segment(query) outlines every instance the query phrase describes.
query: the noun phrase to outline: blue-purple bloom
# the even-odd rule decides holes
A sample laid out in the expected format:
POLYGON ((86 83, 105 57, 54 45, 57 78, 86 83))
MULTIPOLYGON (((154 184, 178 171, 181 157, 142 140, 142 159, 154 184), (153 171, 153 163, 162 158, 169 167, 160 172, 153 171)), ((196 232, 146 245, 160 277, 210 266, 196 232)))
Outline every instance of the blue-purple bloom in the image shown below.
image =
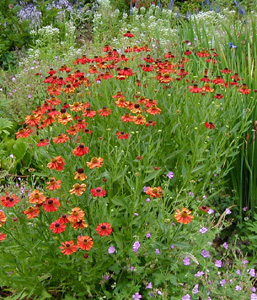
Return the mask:
POLYGON ((138 292, 136 293, 131 297, 135 300, 140 300, 142 298, 142 294, 141 296, 138 292))
POLYGON ((198 231, 203 234, 207 232, 208 230, 208 228, 204 227, 203 227, 198 231))
POLYGON ((189 294, 185 294, 187 295, 183 296, 181 300, 191 300, 191 296, 189 294))
POLYGON ((152 282, 149 282, 146 287, 146 289, 152 289, 152 282))
POLYGON ((136 241, 133 245, 133 250, 134 252, 138 252, 138 251, 141 246, 139 241, 136 241))
POLYGON ((183 260, 184 265, 186 265, 187 266, 191 264, 191 262, 189 258, 187 257, 186 256, 183 260))
POLYGON ((170 171, 171 172, 168 172, 166 176, 170 179, 172 179, 174 177, 174 173, 170 171))
POLYGON ((210 256, 210 255, 209 251, 205 250, 202 250, 201 255, 205 258, 209 258, 210 256))
POLYGON ((220 260, 216 260, 215 262, 215 266, 219 268, 223 267, 222 266, 222 261, 220 260))
POLYGON ((116 248, 113 246, 112 246, 108 248, 108 253, 111 254, 112 254, 116 252, 116 248))
POLYGON ((199 271, 193 276, 198 277, 203 276, 205 273, 203 271, 199 271))

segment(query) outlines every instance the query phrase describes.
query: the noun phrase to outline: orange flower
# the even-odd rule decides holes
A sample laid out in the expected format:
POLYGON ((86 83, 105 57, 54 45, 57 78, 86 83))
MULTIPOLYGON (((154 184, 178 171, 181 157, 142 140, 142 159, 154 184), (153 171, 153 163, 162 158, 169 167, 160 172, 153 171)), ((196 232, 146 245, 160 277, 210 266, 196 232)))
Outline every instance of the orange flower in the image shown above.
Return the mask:
POLYGON ((72 223, 72 226, 76 231, 78 228, 83 229, 88 227, 88 225, 84 220, 80 220, 80 221, 72 223))
POLYGON ((40 209, 37 207, 30 207, 26 210, 22 212, 26 215, 27 215, 27 218, 30 219, 37 217, 40 212, 40 209))
POLYGON ((94 243, 91 237, 89 236, 78 236, 77 238, 77 242, 78 248, 79 248, 83 250, 90 250, 92 248, 94 243))
POLYGON ((82 156, 88 153, 89 152, 89 148, 84 146, 84 144, 81 144, 72 151, 75 156, 82 156))
POLYGON ((159 108, 155 105, 151 106, 148 110, 147 108, 146 112, 152 115, 156 115, 161 113, 161 109, 159 108))
POLYGON ((21 138, 25 138, 29 136, 32 132, 32 130, 28 128, 25 128, 21 129, 17 132, 15 133, 16 137, 16 139, 21 138))
POLYGON ((86 189, 86 186, 88 185, 84 184, 75 183, 73 186, 73 187, 74 188, 69 191, 70 193, 75 195, 80 196, 83 194, 86 189))
POLYGON ((61 125, 65 125, 73 120, 71 115, 67 113, 61 113, 57 118, 58 123, 63 124, 61 125))
POLYGON ((68 241, 64 242, 63 241, 62 246, 58 247, 62 250, 61 252, 65 255, 70 255, 75 252, 77 251, 77 247, 74 243, 73 240, 68 241))
POLYGON ((77 112, 83 110, 83 104, 80 102, 74 102, 74 103, 69 105, 69 106, 71 110, 72 111, 76 111, 77 112))
POLYGON ((84 216, 85 216, 85 212, 78 207, 74 207, 76 208, 73 208, 69 216, 68 215, 68 220, 72 223, 73 223, 83 220, 84 216))
POLYGON ((6 221, 7 220, 5 215, 3 211, 1 209, 0 212, 0 227, 2 227, 2 226, 6 221))
POLYGON ((73 174, 75 175, 74 178, 75 180, 79 180, 83 181, 87 179, 87 177, 85 173, 84 174, 84 169, 82 168, 78 168, 76 172, 73 174))
POLYGON ((31 203, 42 204, 46 199, 46 198, 43 192, 38 191, 40 190, 35 190, 33 191, 32 191, 29 197, 29 202, 31 203))
POLYGON ((135 117, 134 116, 134 120, 133 120, 135 124, 140 125, 142 125, 146 123, 146 121, 145 117, 140 114, 138 115, 135 117))
POLYGON ((58 157, 53 158, 50 163, 47 164, 47 167, 51 169, 57 169, 55 170, 60 171, 64 169, 65 162, 63 158, 60 156, 56 156, 58 157))
POLYGON ((29 115, 25 117, 25 124, 28 125, 32 126, 36 126, 38 125, 40 121, 40 117, 31 115, 29 115))
POLYGON ((87 162, 87 165, 90 169, 102 167, 104 159, 100 157, 93 157, 90 162, 87 162))
POLYGON ((63 134, 60 134, 56 137, 53 138, 53 142, 57 144, 62 143, 64 143, 68 141, 69 139, 69 138, 66 134, 62 133, 63 134))
POLYGON ((56 180, 55 177, 52 177, 48 183, 47 181, 48 187, 47 185, 46 189, 51 190, 56 190, 60 188, 61 188, 61 180, 56 180))
POLYGON ((194 217, 192 216, 191 215, 192 212, 186 208, 182 208, 182 210, 177 209, 175 214, 175 218, 177 222, 184 224, 190 223, 194 217))
POLYGON ((145 193, 151 197, 154 198, 161 198, 163 193, 161 187, 157 187, 151 188, 152 187, 147 187, 146 191, 145 193))

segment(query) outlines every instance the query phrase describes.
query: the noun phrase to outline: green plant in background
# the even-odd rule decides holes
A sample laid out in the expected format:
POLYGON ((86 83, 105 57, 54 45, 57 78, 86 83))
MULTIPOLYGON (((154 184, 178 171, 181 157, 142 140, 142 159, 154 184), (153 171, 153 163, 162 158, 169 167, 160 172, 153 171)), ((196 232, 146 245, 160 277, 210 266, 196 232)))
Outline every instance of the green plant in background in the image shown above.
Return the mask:
POLYGON ((7 69, 11 66, 16 64, 16 57, 15 51, 23 48, 30 44, 31 44, 32 40, 30 34, 29 21, 23 20, 25 21, 20 22, 17 13, 19 12, 19 8, 15 5, 17 1, 11 0, 4 0, 0 2, 0 29, 1 27, 0 34, 0 67, 7 69))

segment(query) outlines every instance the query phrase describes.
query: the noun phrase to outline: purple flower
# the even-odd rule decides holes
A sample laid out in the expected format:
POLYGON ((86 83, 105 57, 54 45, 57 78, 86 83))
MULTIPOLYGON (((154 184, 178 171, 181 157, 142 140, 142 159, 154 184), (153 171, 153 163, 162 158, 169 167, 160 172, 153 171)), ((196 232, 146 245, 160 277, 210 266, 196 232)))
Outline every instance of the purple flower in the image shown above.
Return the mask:
POLYGON ((160 250, 157 248, 156 250, 155 248, 155 253, 159 255, 161 254, 160 250))
POLYGON ((224 241, 223 246, 225 249, 228 249, 228 244, 229 243, 225 242, 224 241))
POLYGON ((244 207, 243 210, 245 213, 248 209, 248 207, 244 207))
POLYGON ((32 96, 30 93, 28 96, 29 99, 33 97, 32 96))
POLYGON ((207 232, 208 230, 208 228, 204 227, 203 227, 198 231, 203 234, 207 232))
POLYGON ((146 190, 149 188, 146 186, 143 187, 143 192, 146 193, 146 190))
POLYGON ((189 258, 187 257, 186 256, 183 260, 184 265, 186 265, 187 266, 191 264, 191 262, 189 258))
POLYGON ((152 282, 149 282, 146 287, 146 289, 152 289, 152 282))
POLYGON ((138 216, 139 214, 138 213, 134 213, 134 216, 138 216))
POLYGON ((220 284, 223 288, 224 286, 224 285, 228 282, 224 279, 220 281, 220 284))
POLYGON ((214 210, 210 208, 208 211, 208 214, 213 214, 214 212, 214 210))
POLYGON ((150 198, 146 198, 146 202, 150 202, 152 200, 150 198))
POLYGON ((146 236, 146 238, 150 238, 151 237, 151 233, 147 233, 146 236))
POLYGON ((138 252, 138 251, 141 246, 139 241, 136 241, 133 245, 133 250, 134 252, 138 252))
POLYGON ((251 277, 255 277, 256 276, 256 272, 255 269, 251 269, 249 270, 249 274, 251 277))
POLYGON ((210 256, 210 255, 209 251, 205 250, 202 250, 201 255, 205 258, 209 258, 210 256))
POLYGON ((203 271, 199 271, 193 276, 198 277, 203 276, 205 273, 203 271))
POLYGON ((232 213, 232 211, 231 210, 227 208, 225 211, 226 214, 228 215, 232 213))
POLYGON ((111 254, 112 254, 116 252, 116 248, 113 246, 112 246, 108 248, 108 253, 111 254))
POLYGON ((241 291, 242 289, 243 288, 239 285, 238 284, 235 288, 236 291, 241 291))
POLYGON ((193 295, 194 294, 197 294, 199 291, 199 284, 196 284, 192 290, 193 295))
POLYGON ((131 297, 135 300, 138 300, 142 298, 142 297, 138 292, 136 293, 131 297))
POLYGON ((193 192, 189 192, 188 195, 193 197, 194 195, 194 193, 193 192))
POLYGON ((183 296, 181 300, 191 300, 191 296, 189 294, 185 294, 187 295, 183 296))
POLYGON ((165 175, 170 179, 172 179, 174 177, 174 173, 170 171, 171 172, 169 172, 165 175))
POLYGON ((220 260, 216 260, 215 262, 215 266, 219 268, 223 267, 222 266, 222 261, 220 260))
POLYGON ((175 247, 175 245, 171 245, 170 248, 170 249, 174 249, 175 247))
POLYGON ((251 291, 255 293, 256 292, 256 288, 254 287, 253 287, 249 289, 251 290, 251 291))
POLYGON ((257 300, 257 294, 253 293, 250 295, 250 300, 257 300))
POLYGON ((240 269, 237 269, 236 273, 237 275, 241 275, 241 273, 240 269))
POLYGON ((244 265, 248 263, 248 260, 244 260, 243 259, 242 264, 244 264, 244 265))

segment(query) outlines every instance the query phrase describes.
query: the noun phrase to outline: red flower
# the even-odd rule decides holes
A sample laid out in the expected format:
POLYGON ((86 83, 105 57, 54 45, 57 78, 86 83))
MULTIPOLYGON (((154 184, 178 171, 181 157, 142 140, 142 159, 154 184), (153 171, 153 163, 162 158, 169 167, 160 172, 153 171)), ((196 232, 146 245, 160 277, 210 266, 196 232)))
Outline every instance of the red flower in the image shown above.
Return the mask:
POLYGON ((224 96, 221 94, 217 94, 213 96, 217 99, 222 99, 224 96))
POLYGON ((56 137, 53 138, 53 142, 57 144, 62 143, 64 143, 68 141, 69 139, 69 138, 66 134, 62 133, 63 134, 60 134, 56 137))
POLYGON ((6 240, 5 239, 7 235, 3 233, 0 233, 0 241, 6 240))
POLYGON ((32 132, 32 130, 28 128, 24 128, 22 129, 21 129, 17 132, 15 134, 17 139, 20 138, 25 138, 29 136, 30 136, 30 135, 32 132))
POLYGON ((52 223, 51 222, 50 228, 52 232, 58 234, 63 232, 64 230, 65 232, 66 226, 65 224, 61 224, 58 220, 56 221, 52 223))
POLYGON ((60 171, 64 169, 65 162, 63 158, 60 156, 56 156, 58 157, 53 158, 47 165, 48 168, 53 169, 57 169, 55 170, 60 171))
POLYGON ((108 116, 112 113, 111 109, 109 109, 105 107, 102 109, 98 110, 99 115, 104 116, 102 117, 108 116))
POLYGON ((199 89, 197 84, 192 85, 194 86, 189 86, 190 92, 195 93, 199 93, 203 90, 200 88, 199 89))
POLYGON ((134 37, 134 36, 130 31, 126 31, 128 32, 122 35, 125 37, 129 37, 130 38, 134 37))
POLYGON ((49 139, 45 139, 44 141, 44 139, 40 139, 40 142, 36 144, 38 145, 35 146, 40 147, 49 145, 49 139))
POLYGON ((75 156, 82 156, 88 153, 89 152, 89 148, 84 146, 84 144, 81 144, 72 151, 75 156))
POLYGON ((50 212, 52 212, 57 211, 57 210, 60 205, 60 201, 58 199, 54 198, 47 198, 45 202, 43 203, 43 207, 45 211, 50 212))
POLYGON ((121 132, 117 132, 116 135, 118 138, 119 139, 128 139, 130 134, 128 133, 121 132))
POLYGON ((10 196, 8 195, 10 194, 6 193, 6 196, 1 196, 1 202, 2 206, 7 207, 12 207, 19 202, 20 202, 20 198, 14 194, 10 196))
POLYGON ((77 251, 77 245, 74 244, 73 240, 68 241, 64 242, 63 241, 62 246, 58 247, 62 250, 61 252, 65 255, 70 255, 75 252, 77 251))
POLYGON ((151 120, 149 120, 147 124, 144 125, 148 127, 151 126, 155 126, 156 124, 156 122, 151 120))
POLYGON ((77 238, 77 242, 78 248, 79 248, 83 250, 90 250, 92 248, 94 243, 91 237, 89 236, 78 236, 77 238))
POLYGON ((184 53, 184 55, 188 55, 187 56, 192 54, 193 53, 189 50, 186 50, 184 53))
POLYGON ((62 215, 56 222, 58 222, 62 225, 63 224, 65 224, 69 222, 68 217, 66 214, 62 215))
POLYGON ((96 229, 97 233, 101 236, 105 236, 105 235, 107 236, 111 234, 113 230, 110 224, 108 223, 100 223, 97 227, 96 229))
POLYGON ((205 122, 204 124, 206 128, 213 129, 216 127, 212 122, 205 122))
POLYGON ((96 189, 91 189, 90 191, 93 197, 102 197, 106 196, 106 190, 102 189, 101 187, 97 187, 96 189))

